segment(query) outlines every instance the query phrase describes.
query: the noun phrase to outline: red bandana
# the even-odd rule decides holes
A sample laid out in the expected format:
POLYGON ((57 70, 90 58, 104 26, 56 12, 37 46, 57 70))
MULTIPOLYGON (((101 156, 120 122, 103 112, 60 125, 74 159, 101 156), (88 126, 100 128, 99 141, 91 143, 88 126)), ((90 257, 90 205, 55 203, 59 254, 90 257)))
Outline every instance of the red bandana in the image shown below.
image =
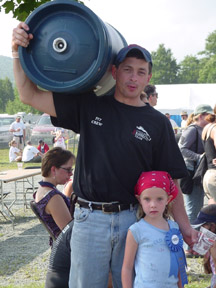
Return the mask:
POLYGON ((161 188, 170 196, 172 196, 170 200, 168 201, 170 202, 175 199, 178 193, 178 189, 170 175, 170 174, 164 171, 152 171, 148 172, 142 172, 139 178, 135 187, 135 195, 139 195, 146 189, 154 187, 161 188))

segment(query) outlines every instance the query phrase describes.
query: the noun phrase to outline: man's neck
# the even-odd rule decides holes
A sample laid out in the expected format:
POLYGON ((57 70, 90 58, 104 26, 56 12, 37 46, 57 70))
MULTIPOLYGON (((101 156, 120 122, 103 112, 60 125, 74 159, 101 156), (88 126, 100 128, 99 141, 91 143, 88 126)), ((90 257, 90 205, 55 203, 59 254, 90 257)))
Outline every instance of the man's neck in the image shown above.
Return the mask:
POLYGON ((142 107, 147 105, 142 101, 140 97, 125 97, 125 96, 123 97, 119 96, 115 94, 114 93, 114 98, 119 102, 127 105, 137 107, 142 107))

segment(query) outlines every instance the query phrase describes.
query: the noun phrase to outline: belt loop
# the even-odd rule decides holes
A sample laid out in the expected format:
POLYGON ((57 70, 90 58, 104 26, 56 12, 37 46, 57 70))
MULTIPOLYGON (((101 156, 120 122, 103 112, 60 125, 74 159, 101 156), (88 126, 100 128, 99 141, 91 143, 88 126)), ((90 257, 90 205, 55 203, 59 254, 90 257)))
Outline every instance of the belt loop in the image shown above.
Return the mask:
POLYGON ((91 212, 93 211, 92 204, 92 202, 89 202, 88 205, 91 212))
POLYGON ((133 204, 130 204, 130 210, 132 213, 133 209, 133 204))

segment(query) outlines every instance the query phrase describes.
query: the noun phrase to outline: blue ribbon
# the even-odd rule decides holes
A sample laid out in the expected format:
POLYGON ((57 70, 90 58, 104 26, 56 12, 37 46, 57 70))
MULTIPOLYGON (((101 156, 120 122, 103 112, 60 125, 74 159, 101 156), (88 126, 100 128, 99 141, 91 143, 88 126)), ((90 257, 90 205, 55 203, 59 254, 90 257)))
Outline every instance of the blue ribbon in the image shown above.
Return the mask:
POLYGON ((171 253, 170 254, 170 268, 169 277, 173 275, 177 278, 180 270, 182 285, 188 284, 188 281, 186 272, 185 267, 187 266, 184 251, 182 247, 183 247, 183 238, 179 230, 175 228, 172 228, 167 232, 165 236, 165 240, 171 253))

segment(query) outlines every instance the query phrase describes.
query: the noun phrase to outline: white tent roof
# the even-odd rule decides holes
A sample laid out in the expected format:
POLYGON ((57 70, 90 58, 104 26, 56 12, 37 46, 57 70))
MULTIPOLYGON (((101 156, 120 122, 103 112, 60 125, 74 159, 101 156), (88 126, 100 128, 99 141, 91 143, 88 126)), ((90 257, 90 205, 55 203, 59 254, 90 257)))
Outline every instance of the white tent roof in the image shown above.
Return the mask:
POLYGON ((157 106, 154 107, 164 113, 166 112, 174 114, 180 114, 181 110, 185 110, 190 113, 200 104, 209 104, 213 109, 216 103, 216 84, 173 84, 169 85, 156 85, 156 89, 158 93, 158 99, 157 106), (174 109, 176 113, 172 113, 174 109))

